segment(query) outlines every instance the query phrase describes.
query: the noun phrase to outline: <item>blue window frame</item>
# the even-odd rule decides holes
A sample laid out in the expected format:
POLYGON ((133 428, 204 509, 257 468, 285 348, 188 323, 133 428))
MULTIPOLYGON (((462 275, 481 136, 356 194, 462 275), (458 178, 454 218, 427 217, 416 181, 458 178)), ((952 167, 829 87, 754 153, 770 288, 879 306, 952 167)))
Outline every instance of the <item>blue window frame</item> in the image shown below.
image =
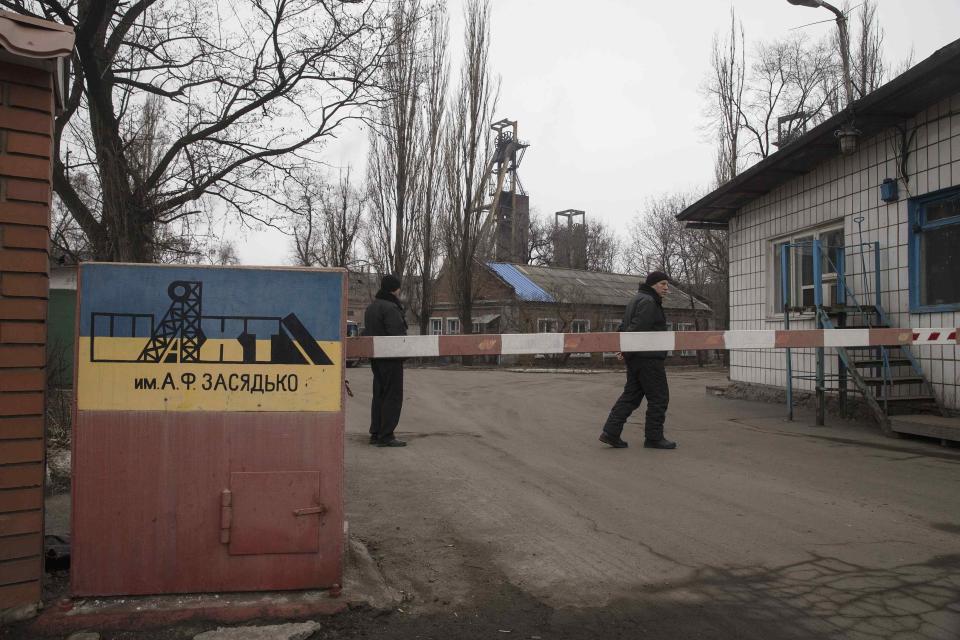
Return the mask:
POLYGON ((951 188, 909 200, 909 250, 910 312, 939 312, 960 310, 960 243, 960 188, 951 188))

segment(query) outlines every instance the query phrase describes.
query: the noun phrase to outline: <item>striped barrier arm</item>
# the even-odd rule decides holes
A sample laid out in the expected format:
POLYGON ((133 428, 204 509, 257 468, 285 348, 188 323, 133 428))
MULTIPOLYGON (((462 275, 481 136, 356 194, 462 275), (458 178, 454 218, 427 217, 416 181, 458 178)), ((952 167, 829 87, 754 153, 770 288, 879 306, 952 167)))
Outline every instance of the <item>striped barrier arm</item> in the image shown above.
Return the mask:
POLYGON ((492 334, 347 338, 346 348, 347 358, 433 357, 469 355, 505 355, 690 350, 892 346, 901 345, 947 345, 960 343, 958 328, 931 328, 919 329, 875 328, 871 329, 758 330, 610 333, 570 333, 492 334))

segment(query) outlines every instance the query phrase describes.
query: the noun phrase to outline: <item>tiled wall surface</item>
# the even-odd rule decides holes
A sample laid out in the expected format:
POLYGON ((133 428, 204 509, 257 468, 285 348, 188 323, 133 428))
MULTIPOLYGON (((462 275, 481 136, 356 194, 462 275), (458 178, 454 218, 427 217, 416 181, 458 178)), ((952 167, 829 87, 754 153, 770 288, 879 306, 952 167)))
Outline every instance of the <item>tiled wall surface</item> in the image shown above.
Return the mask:
POLYGON ((50 195, 50 159, 52 151, 53 97, 50 72, 0 63, 0 252, 0 611, 40 601, 41 592, 43 511, 45 350, 48 288, 48 238, 50 195))
MULTIPOLYGON (((955 327, 960 325, 960 312, 910 314, 908 272, 908 199, 960 185, 960 92, 906 121, 907 130, 917 126, 916 140, 910 146, 906 171, 910 183, 899 180, 900 201, 888 204, 880 200, 880 185, 885 178, 897 178, 900 133, 894 129, 861 141, 858 152, 848 157, 836 157, 753 202, 731 220, 730 259, 731 329, 783 329, 782 313, 773 312, 774 274, 772 241, 801 231, 843 224, 846 245, 880 242, 881 301, 892 327, 955 327)), ((928 346, 912 348, 944 406, 960 411, 960 346, 928 346)), ((731 353, 731 376, 733 380, 781 386, 786 384, 784 351, 740 350, 731 353)), ((865 253, 868 278, 865 286, 859 257, 847 259, 848 282, 866 305, 873 301, 873 253, 865 253)), ((793 350, 794 375, 811 376, 815 370, 814 350, 793 350)), ((814 328, 814 321, 809 318, 792 318, 791 328, 814 328)), ((836 354, 827 349, 827 374, 836 373, 836 354)), ((813 381, 794 378, 795 388, 813 390, 813 381)))

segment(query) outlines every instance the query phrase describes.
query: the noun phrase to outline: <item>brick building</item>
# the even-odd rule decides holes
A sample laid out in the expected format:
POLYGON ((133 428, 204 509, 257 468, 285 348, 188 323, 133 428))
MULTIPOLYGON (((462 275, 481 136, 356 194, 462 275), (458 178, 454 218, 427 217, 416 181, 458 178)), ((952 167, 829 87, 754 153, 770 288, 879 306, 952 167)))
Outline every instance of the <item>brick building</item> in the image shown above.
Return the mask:
MULTIPOLYGON (((621 323, 626 304, 636 293, 641 276, 635 275, 593 272, 575 269, 490 262, 478 269, 476 276, 476 296, 473 309, 472 333, 614 332, 621 323)), ((710 306, 672 286, 664 302, 664 310, 671 330, 707 330, 713 328, 713 314, 710 306)), ((446 273, 442 273, 437 285, 438 296, 430 318, 431 334, 446 335, 462 333, 457 307, 450 293, 451 289, 446 273)), ((695 362, 697 355, 694 350, 670 353, 669 362, 676 364, 695 362)))
POLYGON ((32 610, 40 600, 43 559, 44 413, 45 400, 49 230, 54 114, 63 101, 65 74, 63 59, 71 54, 74 38, 72 30, 56 24, 0 11, 0 212, 0 618, 32 610))

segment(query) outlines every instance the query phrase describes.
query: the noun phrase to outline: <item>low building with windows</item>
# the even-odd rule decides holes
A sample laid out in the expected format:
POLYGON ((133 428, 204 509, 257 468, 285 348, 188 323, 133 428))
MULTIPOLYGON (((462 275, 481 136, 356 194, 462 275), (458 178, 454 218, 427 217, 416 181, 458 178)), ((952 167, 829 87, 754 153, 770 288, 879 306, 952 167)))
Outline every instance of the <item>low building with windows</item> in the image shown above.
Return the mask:
MULTIPOLYGON (((477 291, 473 307, 472 333, 613 332, 618 330, 626 305, 636 293, 643 276, 595 272, 564 268, 490 262, 478 267, 475 281, 477 291)), ((705 330, 713 328, 713 314, 708 304, 672 286, 664 302, 665 313, 671 330, 705 330)), ((430 324, 431 333, 438 335, 462 334, 457 305, 450 293, 452 289, 444 272, 437 283, 438 298, 432 309, 430 324)), ((676 363, 696 363, 698 354, 695 350, 670 353, 670 361, 676 363)))
MULTIPOLYGON (((359 335, 363 328, 365 308, 374 300, 379 288, 382 276, 374 271, 348 271, 347 327, 348 335, 359 335)), ((406 318, 408 325, 408 333, 411 335, 419 333, 419 327, 413 307, 408 301, 404 300, 405 304, 406 318)), ((401 292, 401 297, 405 296, 401 292)))
MULTIPOLYGON (((699 200, 677 216, 691 227, 729 229, 730 328, 753 330, 858 327, 958 327, 960 319, 960 39, 806 133, 784 144, 779 150, 699 200)), ((794 349, 789 361, 783 350, 736 350, 731 355, 731 380, 812 390, 825 386, 842 399, 849 390, 875 409, 882 424, 889 415, 960 412, 960 371, 957 344, 906 349, 794 349), (817 355, 824 358, 822 373, 818 371, 817 355)), ((930 426, 893 430, 944 437, 944 428, 930 426)))

